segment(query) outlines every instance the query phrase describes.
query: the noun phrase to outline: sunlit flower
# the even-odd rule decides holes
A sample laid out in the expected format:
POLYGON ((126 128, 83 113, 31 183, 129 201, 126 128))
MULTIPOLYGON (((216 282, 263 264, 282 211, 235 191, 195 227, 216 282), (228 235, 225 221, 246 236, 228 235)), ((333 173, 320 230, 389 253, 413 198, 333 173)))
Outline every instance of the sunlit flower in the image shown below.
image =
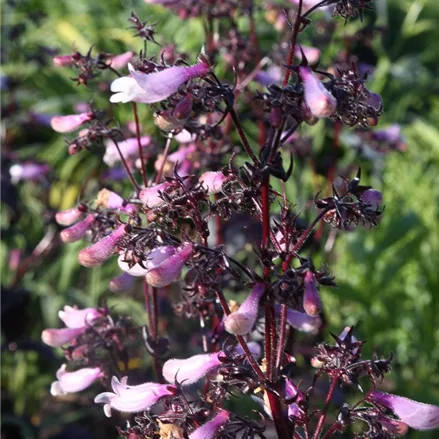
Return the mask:
POLYGON ((193 432, 189 435, 189 439, 211 439, 215 438, 219 430, 229 421, 230 417, 230 413, 225 410, 221 410, 216 414, 214 418, 203 425, 199 427, 193 432))
POLYGON ((93 214, 89 214, 86 218, 79 222, 61 231, 60 234, 61 240, 66 243, 71 242, 75 242, 83 238, 95 220, 95 216, 93 214))
POLYGON ((41 337, 43 342, 48 345, 52 347, 60 347, 70 342, 74 339, 83 334, 87 327, 83 327, 81 328, 73 328, 51 329, 47 329, 43 330, 41 337))
POLYGON ((86 112, 84 113, 71 115, 61 116, 54 116, 51 120, 51 126, 53 130, 60 133, 64 133, 71 132, 77 129, 86 122, 94 119, 94 114, 91 112, 86 112))
POLYGON ((58 314, 59 317, 64 323, 68 328, 81 328, 85 326, 90 323, 97 318, 101 317, 105 314, 105 310, 101 309, 91 308, 79 309, 66 305, 63 310, 59 311, 58 314))
POLYGON ((68 226, 76 222, 84 213, 85 208, 84 210, 80 205, 79 207, 75 207, 70 209, 58 212, 55 216, 56 221, 58 224, 68 226))
POLYGON ((105 209, 117 209, 123 212, 130 214, 137 212, 137 208, 134 204, 126 203, 125 200, 121 196, 114 192, 107 189, 102 189, 98 194, 96 201, 96 207, 101 207, 105 209))
POLYGON ((304 287, 303 307, 306 313, 311 316, 314 316, 320 313, 322 309, 322 305, 317 287, 314 273, 308 270, 305 275, 304 282, 305 289, 304 287))
POLYGON ((208 191, 208 192, 212 194, 216 193, 221 192, 223 186, 227 180, 227 178, 221 171, 213 172, 208 171, 204 173, 200 176, 199 181, 208 191))
POLYGON ((58 380, 52 383, 50 391, 53 396, 63 395, 63 394, 79 392, 87 388, 104 375, 100 368, 83 368, 73 372, 66 372, 66 364, 63 364, 56 374, 58 380))

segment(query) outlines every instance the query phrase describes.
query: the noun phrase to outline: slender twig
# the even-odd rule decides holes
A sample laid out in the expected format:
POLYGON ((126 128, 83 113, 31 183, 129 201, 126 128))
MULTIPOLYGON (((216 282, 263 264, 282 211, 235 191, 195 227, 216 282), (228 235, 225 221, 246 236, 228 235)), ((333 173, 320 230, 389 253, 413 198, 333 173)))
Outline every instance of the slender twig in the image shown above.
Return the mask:
POLYGON ((147 180, 145 162, 143 154, 143 149, 141 144, 140 131, 139 119, 138 117, 137 106, 135 102, 132 102, 132 106, 135 120, 136 130, 136 134, 138 146, 138 153, 140 161, 142 180, 145 187, 147 186, 147 180))
POLYGON ((326 433, 323 437, 323 439, 328 439, 333 436, 334 433, 341 430, 341 426, 339 422, 335 422, 326 433))
POLYGON ((324 405, 316 428, 313 437, 313 439, 319 439, 322 430, 326 417, 329 407, 329 405, 335 390, 338 383, 339 377, 337 374, 336 376, 332 377, 331 383, 330 386, 324 405))
POLYGON ((276 365, 276 370, 279 371, 280 367, 281 367, 285 344, 286 338, 287 308, 288 307, 284 304, 281 305, 280 328, 280 333, 279 337, 277 354, 276 365))
POLYGON ((171 133, 168 136, 163 155, 161 165, 156 177, 155 182, 157 184, 159 183, 162 177, 164 170, 165 165, 168 157, 171 143, 173 136, 171 133))
POLYGON ((136 193, 139 193, 139 188, 133 176, 125 159, 120 149, 118 142, 113 138, 110 139, 114 142, 114 143, 119 154, 121 161, 122 162, 127 174, 130 181, 136 193))

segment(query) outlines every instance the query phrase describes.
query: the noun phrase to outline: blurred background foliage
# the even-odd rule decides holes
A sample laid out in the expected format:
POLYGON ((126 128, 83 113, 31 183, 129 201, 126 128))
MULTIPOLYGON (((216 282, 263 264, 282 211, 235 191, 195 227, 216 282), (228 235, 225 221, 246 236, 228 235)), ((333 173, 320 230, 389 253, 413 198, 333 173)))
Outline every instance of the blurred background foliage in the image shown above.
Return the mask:
MULTIPOLYGON (((115 260, 94 270, 80 268, 76 261, 77 252, 84 244, 57 245, 34 260, 21 278, 10 267, 11 250, 19 249, 25 259, 43 239, 50 240, 57 230, 52 218, 54 211, 75 205, 85 180, 91 193, 107 183, 104 177, 94 178, 105 168, 98 154, 83 153, 69 158, 63 138, 38 120, 53 114, 71 114, 76 103, 93 101, 96 107, 107 106, 109 90, 79 87, 71 80, 72 70, 52 67, 51 58, 55 53, 70 53, 73 47, 84 53, 93 45, 99 51, 115 53, 142 48, 126 21, 133 9, 143 18, 157 21, 160 42, 175 42, 179 52, 188 52, 190 62, 194 60, 204 40, 203 26, 200 20, 183 21, 162 8, 131 0, 84 1, 8 0, 2 5, 2 136, 5 143, 12 146, 2 164, 1 266, 2 270, 2 421, 7 433, 27 437, 89 437, 89 432, 73 422, 93 415, 94 433, 108 434, 100 407, 90 407, 89 400, 77 402, 74 410, 59 410, 48 392, 62 357, 40 343, 41 329, 59 326, 57 313, 66 303, 92 307, 104 298, 121 313, 130 313, 141 325, 144 321, 143 304, 132 297, 109 295, 108 282, 117 273, 115 260), (2 177, 10 164, 27 158, 50 164, 50 183, 36 184, 29 182, 13 186, 2 177), (73 425, 74 429, 60 435, 60 428, 73 425)), ((336 277, 339 289, 322 292, 329 329, 336 333, 346 325, 357 325, 358 338, 367 340, 365 353, 394 354, 394 372, 388 376, 389 390, 421 401, 439 404, 439 132, 439 52, 439 2, 432 0, 377 0, 364 22, 353 20, 344 27, 341 19, 323 51, 322 66, 327 67, 338 52, 344 36, 353 34, 372 23, 385 30, 372 41, 376 56, 376 69, 369 82, 369 88, 382 95, 386 109, 378 127, 401 124, 407 145, 406 151, 368 157, 357 155, 350 144, 349 130, 345 129, 342 136, 341 166, 354 161, 369 173, 366 182, 383 191, 385 203, 385 214, 378 228, 338 235, 333 249, 316 257, 316 263, 328 262, 336 277)), ((316 183, 310 169, 299 169, 296 162, 295 174, 286 189, 300 208, 310 199, 316 183)), ((258 8, 262 46, 268 51, 278 35, 263 18, 265 11, 258 8)), ((316 153, 325 148, 324 123, 303 131, 312 136, 316 153)), ((152 122, 150 110, 141 105, 140 114, 145 133, 158 133, 152 122)), ((120 105, 113 115, 122 123, 130 121, 130 110, 120 105)), ((410 437, 435 438, 437 433, 410 433, 410 437)), ((248 120, 244 128, 256 139, 255 127, 248 120)), ((313 36, 306 31, 301 42, 306 44, 313 36)), ((122 191, 121 183, 113 183, 112 188, 122 191)), ((157 46, 149 46, 150 53, 158 52, 157 46)), ((316 187, 325 188, 323 177, 316 187)))

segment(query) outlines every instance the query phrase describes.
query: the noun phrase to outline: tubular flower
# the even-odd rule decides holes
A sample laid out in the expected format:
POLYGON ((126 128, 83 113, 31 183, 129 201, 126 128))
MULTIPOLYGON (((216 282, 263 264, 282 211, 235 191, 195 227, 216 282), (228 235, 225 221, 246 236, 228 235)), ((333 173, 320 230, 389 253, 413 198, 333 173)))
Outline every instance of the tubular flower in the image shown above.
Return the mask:
POLYGON ((311 112, 315 116, 319 118, 325 118, 330 116, 335 112, 337 105, 337 101, 333 95, 327 90, 322 82, 317 78, 309 67, 303 66, 299 66, 298 71, 299 75, 303 81, 305 101, 311 112))
POLYGON ((134 55, 133 51, 129 51, 112 57, 111 56, 110 63, 111 68, 118 70, 126 66, 131 59, 134 55))
POLYGON ((234 335, 245 335, 250 332, 254 325, 257 317, 260 300, 265 290, 265 285, 262 283, 257 283, 254 287, 250 294, 237 311, 230 314, 225 321, 225 329, 230 333, 234 335))
POLYGON ((74 393, 86 389, 97 380, 104 376, 100 368, 83 368, 73 372, 66 372, 66 365, 63 364, 56 374, 58 380, 52 383, 50 391, 53 396, 63 395, 69 393, 74 393))
POLYGON ((107 209, 117 209, 123 212, 130 214, 135 213, 137 210, 136 206, 132 204, 126 203, 122 197, 116 193, 107 189, 102 189, 98 194, 96 202, 97 207, 101 207, 107 209))
POLYGON ((308 62, 313 65, 318 63, 318 62, 320 58, 320 50, 316 48, 312 47, 302 46, 297 45, 295 48, 295 56, 299 59, 297 60, 302 61, 302 51, 305 56, 308 62))
POLYGON ((58 212, 55 216, 56 222, 61 225, 68 226, 73 224, 74 223, 83 215, 84 211, 85 210, 80 207, 75 207, 70 209, 58 212))
POLYGON ((60 234, 61 240, 66 243, 75 242, 83 238, 88 230, 95 220, 95 216, 93 214, 89 214, 86 218, 74 225, 68 228, 61 231, 60 234))
POLYGON ((164 200, 160 197, 160 193, 164 192, 167 188, 171 186, 171 183, 165 182, 155 186, 146 188, 140 191, 139 196, 140 200, 147 206, 145 207, 151 208, 159 206, 164 203, 164 200))
MULTIPOLYGON (((127 64, 131 75, 130 79, 134 79, 135 83, 144 93, 140 95, 143 103, 154 103, 159 102, 167 98, 178 90, 181 85, 193 78, 205 76, 209 70, 208 64, 203 63, 199 63, 188 67, 180 67, 176 66, 168 68, 158 72, 147 74, 135 70, 131 64, 127 64)), ((133 94, 133 85, 124 78, 118 78, 111 84, 111 91, 119 91, 119 93, 112 96, 111 101, 126 102, 133 100, 129 97, 133 94), (113 86, 118 80, 119 82, 117 87, 113 86), (122 85, 121 80, 126 80, 122 85), (124 90, 127 86, 127 91, 124 90)))
POLYGON ((60 67, 66 67, 72 65, 76 62, 72 55, 58 55, 53 58, 53 62, 55 66, 60 67))
POLYGON ((192 243, 186 243, 175 252, 175 254, 169 257, 162 259, 162 257, 156 256, 148 261, 146 262, 149 266, 147 273, 145 275, 146 282, 151 286, 160 288, 169 285, 180 277, 183 266, 189 259, 192 255, 194 250, 192 243))
POLYGON ((53 130, 60 133, 64 133, 71 132, 77 129, 86 122, 94 119, 94 114, 90 112, 85 112, 85 113, 63 116, 54 116, 51 120, 51 126, 53 130))
POLYGON ((162 372, 165 379, 171 383, 178 382, 183 386, 194 384, 210 372, 219 367, 222 363, 219 358, 221 351, 210 354, 204 354, 196 355, 187 359, 170 359, 164 363, 162 372))
POLYGON ((227 181, 227 177, 223 173, 218 171, 219 172, 205 172, 200 176, 199 181, 204 187, 206 187, 209 193, 212 194, 221 192, 223 185, 227 181))
POLYGON ((52 347, 60 347, 70 342, 74 339, 83 334, 86 329, 85 325, 84 327, 78 328, 73 328, 51 329, 47 329, 43 330, 41 337, 43 342, 48 345, 52 347))
POLYGON ((304 313, 291 309, 287 309, 287 321, 289 325, 296 329, 300 331, 311 333, 316 333, 321 326, 322 325, 322 321, 319 315, 311 316, 306 313, 304 313))
MULTIPOLYGON (((137 138, 130 138, 118 143, 119 148, 123 157, 126 159, 137 158, 138 154, 138 142, 137 138)), ((121 160, 119 153, 114 142, 111 140, 105 143, 106 150, 104 155, 103 160, 108 166, 112 167, 121 160)), ((140 143, 143 149, 151 144, 151 136, 144 136, 140 138, 140 143)))
POLYGON ((122 274, 112 279, 109 284, 109 289, 113 292, 124 292, 130 289, 133 284, 134 280, 133 276, 128 273, 122 273, 122 274))
POLYGON ((63 321, 67 328, 81 328, 91 323, 95 319, 103 316, 106 311, 102 309, 90 308, 80 309, 74 308, 70 306, 65 306, 63 310, 58 313, 59 318, 63 321))
POLYGON ((322 309, 322 305, 317 287, 314 273, 308 270, 305 275, 304 282, 305 288, 303 300, 303 307, 306 313, 310 316, 315 316, 319 314, 322 309))
POLYGON ((125 225, 120 225, 117 229, 99 241, 92 245, 80 251, 78 255, 78 260, 80 264, 86 267, 93 267, 101 265, 112 255, 116 246, 125 233, 125 225))
POLYGON ((172 396, 176 390, 173 386, 154 383, 146 383, 138 385, 130 386, 126 384, 126 377, 120 382, 117 378, 113 376, 111 382, 113 392, 105 392, 97 395, 94 401, 96 403, 104 403, 104 411, 107 417, 111 417, 111 409, 128 413, 136 413, 148 410, 161 399, 167 396, 172 396))
POLYGON ((226 410, 222 410, 218 412, 214 418, 198 428, 193 432, 189 435, 189 439, 211 439, 215 438, 218 432, 228 421, 230 417, 230 413, 226 410))
POLYGON ((368 189, 362 194, 362 198, 365 203, 370 204, 373 209, 377 209, 382 202, 383 199, 382 194, 380 191, 372 189, 368 189))
POLYGON ((15 184, 21 181, 34 181, 42 179, 49 171, 49 166, 45 164, 41 164, 29 162, 19 164, 15 164, 11 166, 9 172, 11 176, 11 181, 15 184))
POLYGON ((403 397, 378 391, 373 391, 368 395, 368 400, 373 403, 384 407, 393 411, 393 413, 399 417, 401 421, 408 425, 410 427, 419 430, 429 430, 439 428, 439 406, 418 402, 405 397, 403 397))

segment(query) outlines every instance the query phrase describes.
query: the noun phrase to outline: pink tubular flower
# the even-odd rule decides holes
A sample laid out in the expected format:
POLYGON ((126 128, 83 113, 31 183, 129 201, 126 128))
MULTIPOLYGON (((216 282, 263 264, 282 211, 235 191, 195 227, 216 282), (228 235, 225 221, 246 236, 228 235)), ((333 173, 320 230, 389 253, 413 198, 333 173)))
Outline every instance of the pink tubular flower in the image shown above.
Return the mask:
POLYGON ((120 268, 128 274, 136 277, 145 276, 149 270, 156 267, 163 262, 172 256, 177 252, 177 248, 172 246, 162 246, 156 248, 150 252, 148 256, 146 261, 143 261, 141 266, 139 263, 137 263, 130 267, 130 264, 126 261, 131 259, 131 253, 119 255, 118 263, 120 268))
POLYGON ((189 439, 214 439, 219 431, 228 421, 230 417, 230 413, 225 410, 220 410, 215 416, 214 418, 203 425, 199 427, 193 432, 189 435, 189 439))
POLYGON ((66 67, 74 64, 75 62, 74 57, 73 59, 72 55, 58 55, 53 58, 53 62, 55 66, 60 67, 66 67))
POLYGON ((83 368, 73 372, 66 372, 66 365, 63 364, 56 374, 58 380, 52 383, 50 391, 53 396, 63 395, 69 393, 73 393, 84 390, 104 375, 100 368, 83 368))
POLYGON ((155 186, 146 188, 140 191, 139 195, 139 199, 147 206, 145 207, 151 208, 159 206, 164 203, 164 200, 160 197, 160 193, 164 192, 168 188, 172 185, 168 182, 164 182, 155 186))
POLYGON ((109 289, 113 292, 124 292, 130 289, 133 284, 134 280, 134 277, 128 273, 122 273, 122 274, 112 279, 109 284, 109 289))
POLYGON ((96 202, 97 207, 101 207, 107 209, 117 209, 123 212, 130 214, 137 212, 137 207, 132 204, 126 203, 122 197, 116 193, 107 189, 102 189, 98 194, 96 202))
POLYGON ((83 215, 84 211, 84 210, 80 205, 79 207, 75 207, 70 209, 58 212, 55 216, 56 221, 58 224, 68 226, 74 223, 83 215))
POLYGON ((309 67, 303 66, 298 67, 298 72, 304 84, 304 91, 305 101, 311 112, 315 116, 319 118, 325 118, 330 116, 336 111, 337 101, 333 95, 327 90, 322 82, 317 78, 309 67))
POLYGON ((314 316, 320 313, 322 309, 322 305, 317 287, 314 273, 308 270, 305 275, 304 282, 305 289, 304 293, 303 302, 303 307, 306 313, 310 316, 314 316))
POLYGON ((72 226, 68 228, 61 231, 60 234, 61 240, 66 243, 75 242, 83 238, 88 230, 95 220, 95 216, 93 214, 89 214, 86 218, 72 226))
POLYGON ((296 45, 295 50, 295 56, 299 59, 297 60, 302 61, 302 51, 306 58, 309 63, 313 65, 318 63, 318 62, 320 58, 320 50, 316 48, 312 47, 302 46, 296 45))
MULTIPOLYGON (((187 67, 180 67, 176 66, 168 68, 158 72, 147 74, 135 70, 131 64, 128 65, 132 77, 136 83, 146 94, 142 96, 142 102, 147 103, 154 103, 162 101, 177 91, 181 85, 193 78, 205 76, 209 70, 209 66, 204 63, 200 63, 187 67)), ((119 90, 120 94, 128 96, 123 90, 119 90)), ((112 92, 113 90, 113 84, 117 81, 124 78, 120 78, 112 83, 112 92)))
POLYGON ((63 310, 58 312, 58 316, 64 323, 68 328, 81 328, 85 326, 90 323, 97 318, 102 317, 105 313, 104 309, 89 308, 81 309, 74 308, 70 306, 66 305, 63 310))
POLYGON ((126 384, 126 377, 120 382, 117 378, 113 376, 111 382, 113 392, 105 392, 97 395, 93 402, 98 403, 104 403, 104 411, 107 417, 111 417, 111 408, 121 412, 132 413, 136 413, 148 410, 160 400, 164 397, 173 395, 176 389, 173 386, 154 383, 146 383, 139 385, 130 386, 126 384))
POLYGON ((260 300, 265 291, 265 285, 261 283, 256 284, 247 298, 236 312, 231 313, 225 320, 225 329, 230 333, 234 335, 240 335, 240 336, 248 334, 254 326, 258 312, 260 300))
POLYGON ((131 59, 134 55, 133 51, 129 51, 122 54, 111 57, 110 62, 111 69, 112 68, 117 70, 126 66, 131 59))
MULTIPOLYGON (((130 138, 118 143, 122 156, 126 159, 137 158, 138 154, 138 142, 137 138, 130 138)), ((110 140, 105 142, 106 150, 104 155, 103 160, 108 166, 113 167, 116 163, 120 162, 120 156, 118 151, 113 141, 110 140)), ((151 136, 144 136, 140 138, 140 142, 143 149, 151 144, 151 136)))
POLYGON ((15 184, 21 181, 32 181, 41 180, 49 171, 49 167, 47 164, 43 164, 28 162, 24 162, 26 163, 15 164, 10 167, 9 172, 11 176, 11 181, 15 184))
POLYGON ((373 403, 384 407, 393 411, 400 419, 403 422, 412 428, 419 430, 429 430, 439 428, 439 406, 422 403, 403 397, 378 391, 373 391, 368 395, 368 400, 373 403))
POLYGON ((289 325, 296 329, 300 331, 311 333, 316 333, 321 326, 322 325, 322 321, 319 315, 312 316, 292 309, 287 309, 287 321, 289 325))
POLYGON ((118 228, 108 235, 99 241, 84 249, 79 252, 78 256, 78 260, 80 264, 86 267, 93 267, 101 265, 113 254, 116 246, 125 233, 125 225, 121 224, 118 228))
POLYGON ((365 203, 370 204, 373 209, 377 209, 382 202, 383 199, 382 194, 380 191, 372 189, 368 189, 362 194, 362 198, 365 203))
POLYGON ((48 345, 52 347, 60 347, 70 342, 79 336, 85 331, 86 327, 85 326, 81 328, 73 328, 51 329, 47 329, 43 330, 41 337, 43 342, 48 345))
POLYGON ((211 372, 222 364, 219 358, 221 351, 217 353, 196 355, 186 359, 170 359, 164 363, 162 372, 165 380, 171 383, 178 382, 183 386, 194 384, 210 372, 211 372))
POLYGON ((223 173, 218 171, 219 172, 205 172, 200 176, 199 181, 203 186, 207 188, 208 192, 211 194, 221 192, 223 185, 227 181, 227 177, 223 173))
POLYGON ((192 243, 186 243, 178 249, 175 253, 169 257, 162 258, 159 254, 152 259, 150 254, 147 262, 148 270, 145 276, 146 282, 151 286, 160 288, 169 285, 180 277, 183 266, 189 259, 192 255, 194 250, 192 243))
POLYGON ((71 132, 79 128, 83 124, 88 121, 93 120, 94 114, 90 112, 85 112, 87 113, 76 114, 64 116, 54 116, 51 120, 51 126, 53 130, 60 133, 64 133, 71 132))

